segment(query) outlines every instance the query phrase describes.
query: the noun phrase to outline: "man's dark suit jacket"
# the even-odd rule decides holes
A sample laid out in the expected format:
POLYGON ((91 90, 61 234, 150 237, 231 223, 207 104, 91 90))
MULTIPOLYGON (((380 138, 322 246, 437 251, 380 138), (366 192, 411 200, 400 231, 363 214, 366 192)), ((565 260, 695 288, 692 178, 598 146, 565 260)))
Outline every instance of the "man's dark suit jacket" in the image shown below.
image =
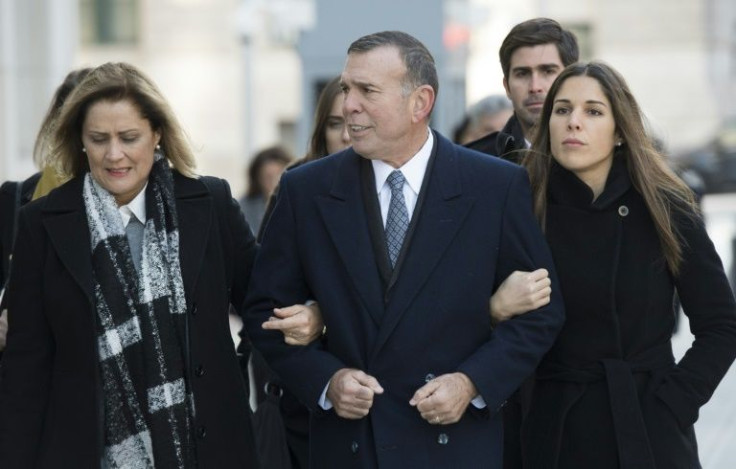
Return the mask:
POLYGON ((408 238, 395 273, 387 281, 381 267, 386 265, 385 244, 376 243, 376 228, 383 232, 370 163, 350 149, 287 172, 282 178, 278 199, 255 264, 246 305, 246 327, 254 343, 293 392, 313 410, 311 429, 311 467, 371 467, 392 468, 425 467, 502 467, 502 428, 499 409, 550 347, 563 322, 564 314, 551 256, 532 211, 526 171, 513 164, 460 147, 435 132, 435 142, 408 238), (458 423, 445 426, 429 425, 409 403, 414 392, 434 376, 460 371, 470 378, 487 405, 483 411, 470 407, 458 423), (515 270, 531 270, 541 267, 549 269, 553 283, 552 302, 547 306, 491 328, 488 300, 499 283, 515 270), (358 420, 340 419, 334 410, 322 411, 317 404, 333 373, 344 367, 358 368, 377 378, 386 392, 375 397, 369 416, 358 420), (311 297, 319 302, 327 328, 327 339, 303 348, 284 345, 282 334, 262 330, 260 326, 271 314, 272 308, 302 302, 311 297))

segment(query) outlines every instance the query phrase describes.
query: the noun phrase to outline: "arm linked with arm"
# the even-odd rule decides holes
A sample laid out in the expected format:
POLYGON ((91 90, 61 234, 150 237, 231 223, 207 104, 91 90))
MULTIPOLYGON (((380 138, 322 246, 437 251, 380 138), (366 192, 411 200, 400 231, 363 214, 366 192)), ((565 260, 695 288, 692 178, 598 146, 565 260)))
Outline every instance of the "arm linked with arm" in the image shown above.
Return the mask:
POLYGON ((319 409, 318 401, 326 385, 338 369, 345 368, 344 364, 333 355, 324 350, 319 340, 304 347, 296 347, 286 344, 280 331, 265 330, 261 326, 272 316, 274 308, 281 308, 288 305, 302 304, 312 297, 302 267, 297 237, 298 229, 288 187, 289 173, 281 179, 278 197, 264 233, 262 244, 255 261, 249 290, 244 307, 246 329, 254 345, 259 349, 270 365, 282 378, 288 387, 302 402, 313 410, 319 409))
POLYGON ((527 176, 524 170, 516 169, 510 184, 505 199, 496 274, 498 280, 507 278, 514 271, 532 271, 542 267, 548 271, 551 284, 551 298, 549 304, 501 323, 495 327, 490 340, 464 362, 458 369, 470 378, 491 411, 498 409, 505 401, 534 370, 543 356, 552 345, 564 322, 564 306, 550 251, 532 211, 531 194, 527 176))

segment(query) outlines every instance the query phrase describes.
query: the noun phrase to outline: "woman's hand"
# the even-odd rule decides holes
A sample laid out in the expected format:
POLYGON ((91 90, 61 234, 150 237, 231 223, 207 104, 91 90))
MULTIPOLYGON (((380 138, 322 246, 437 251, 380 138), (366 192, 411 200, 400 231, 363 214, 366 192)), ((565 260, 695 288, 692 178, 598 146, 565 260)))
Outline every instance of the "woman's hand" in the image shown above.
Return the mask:
POLYGON ((307 345, 322 336, 324 327, 320 309, 317 303, 309 305, 295 305, 283 308, 274 308, 274 316, 270 317, 268 321, 262 324, 263 328, 269 330, 280 330, 284 335, 284 341, 290 345, 307 345))
POLYGON ((490 312, 493 325, 510 319, 514 316, 536 309, 549 303, 551 292, 551 283, 547 270, 543 268, 530 272, 515 271, 505 279, 490 300, 490 312))

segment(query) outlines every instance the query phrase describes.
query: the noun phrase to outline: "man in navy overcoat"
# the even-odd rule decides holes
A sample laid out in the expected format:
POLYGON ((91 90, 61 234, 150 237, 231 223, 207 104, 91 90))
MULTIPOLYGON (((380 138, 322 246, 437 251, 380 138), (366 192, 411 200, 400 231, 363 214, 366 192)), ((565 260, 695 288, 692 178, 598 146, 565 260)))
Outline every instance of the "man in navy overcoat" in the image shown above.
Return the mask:
POLYGON ((310 461, 313 468, 473 468, 500 468, 502 463, 502 425, 499 411, 507 398, 533 370, 552 343, 563 322, 564 314, 551 257, 533 212, 527 175, 519 166, 454 145, 428 126, 438 87, 433 57, 418 40, 402 32, 384 32, 363 37, 352 43, 341 79, 345 98, 343 110, 354 147, 285 173, 254 269, 246 309, 247 329, 254 343, 287 385, 312 411, 310 461), (515 270, 532 271, 542 266, 550 272, 553 296, 547 306, 492 327, 488 300, 500 282, 515 270), (275 308, 311 300, 318 301, 327 330, 324 339, 305 347, 287 346, 280 334, 260 328, 275 308))

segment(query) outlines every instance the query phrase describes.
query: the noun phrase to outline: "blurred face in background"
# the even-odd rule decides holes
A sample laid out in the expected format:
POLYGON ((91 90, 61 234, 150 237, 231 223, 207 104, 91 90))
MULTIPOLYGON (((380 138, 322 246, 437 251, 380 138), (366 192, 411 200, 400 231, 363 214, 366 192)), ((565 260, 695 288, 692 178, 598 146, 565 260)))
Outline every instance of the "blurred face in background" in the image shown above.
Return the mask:
POLYGON ((266 198, 270 197, 278 184, 281 175, 286 168, 286 164, 275 161, 266 161, 261 167, 258 176, 258 181, 264 193, 264 197, 266 198))
POLYGON ((328 154, 333 154, 350 146, 350 138, 343 114, 342 110, 344 98, 342 93, 338 93, 334 100, 326 123, 325 134, 326 145, 328 154))
POLYGON ((154 161, 154 150, 160 139, 160 134, 152 129, 149 121, 142 117, 136 105, 127 98, 118 101, 104 100, 98 101, 91 105, 86 113, 82 127, 82 141, 92 176, 96 182, 113 195, 118 205, 126 205, 146 186, 154 161))

